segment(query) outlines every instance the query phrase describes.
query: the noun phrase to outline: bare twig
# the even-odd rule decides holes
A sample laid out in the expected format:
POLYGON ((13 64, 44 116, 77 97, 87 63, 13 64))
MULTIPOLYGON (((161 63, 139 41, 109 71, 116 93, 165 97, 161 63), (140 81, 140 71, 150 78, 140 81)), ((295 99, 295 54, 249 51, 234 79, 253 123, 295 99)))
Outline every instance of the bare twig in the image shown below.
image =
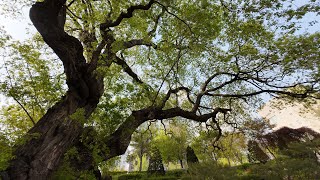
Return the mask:
MULTIPOLYGON (((32 123, 34 125, 35 125, 35 121, 34 120, 27 110, 22 104, 15 96, 16 95, 12 94, 9 90, 9 94, 19 105, 27 115, 32 123)), ((4 63, 6 71, 8 75, 11 88, 14 89, 13 86, 12 79, 8 70, 6 63, 4 63)))
POLYGON ((156 3, 163 7, 167 13, 173 16, 186 25, 191 33, 194 34, 191 27, 190 26, 187 22, 176 15, 168 10, 168 8, 164 5, 157 1, 154 2, 156 3))
POLYGON ((180 59, 182 55, 181 56, 181 51, 183 50, 179 49, 178 55, 177 59, 176 59, 171 67, 168 72, 163 79, 161 84, 152 103, 152 107, 154 105, 157 98, 164 83, 166 78, 168 77, 170 73, 173 69, 180 59))

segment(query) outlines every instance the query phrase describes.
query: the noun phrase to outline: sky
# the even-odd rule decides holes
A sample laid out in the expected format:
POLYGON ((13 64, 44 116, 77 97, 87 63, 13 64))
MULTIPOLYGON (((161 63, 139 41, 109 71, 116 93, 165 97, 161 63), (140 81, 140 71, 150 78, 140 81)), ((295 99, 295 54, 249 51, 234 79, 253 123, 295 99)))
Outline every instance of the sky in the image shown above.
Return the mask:
POLYGON ((24 40, 30 37, 31 37, 30 31, 32 33, 36 33, 36 29, 32 25, 31 20, 30 20, 28 15, 29 13, 29 7, 24 7, 22 10, 22 17, 18 19, 14 19, 9 17, 5 17, 2 13, 2 9, 0 7, 0 26, 3 26, 6 31, 16 40, 24 40))

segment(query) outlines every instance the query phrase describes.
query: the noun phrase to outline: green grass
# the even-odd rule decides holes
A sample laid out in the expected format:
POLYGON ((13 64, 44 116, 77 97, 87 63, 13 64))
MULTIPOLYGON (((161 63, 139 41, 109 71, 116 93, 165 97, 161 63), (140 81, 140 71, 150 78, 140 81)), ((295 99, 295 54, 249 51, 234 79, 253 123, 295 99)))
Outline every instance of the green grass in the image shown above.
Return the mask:
POLYGON ((117 180, 136 180, 140 179, 145 180, 171 180, 182 179, 182 176, 187 175, 186 170, 169 170, 171 171, 166 171, 166 174, 164 175, 159 175, 155 174, 151 175, 146 172, 147 171, 137 172, 129 172, 131 173, 123 172, 112 172, 108 173, 112 176, 112 179, 117 180))

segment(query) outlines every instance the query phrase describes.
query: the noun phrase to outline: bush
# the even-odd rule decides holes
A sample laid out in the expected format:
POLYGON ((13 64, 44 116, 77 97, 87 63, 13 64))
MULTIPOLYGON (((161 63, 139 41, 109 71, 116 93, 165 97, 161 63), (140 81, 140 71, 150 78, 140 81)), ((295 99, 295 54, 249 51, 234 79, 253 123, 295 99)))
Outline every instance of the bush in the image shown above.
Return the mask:
POLYGON ((178 177, 170 176, 157 176, 153 177, 149 177, 146 179, 151 180, 176 180, 177 178, 178 177))
POLYGON ((137 174, 125 174, 118 176, 118 180, 136 180, 144 178, 143 177, 143 175, 141 174, 135 173, 137 174))
POLYGON ((187 177, 190 176, 192 180, 193 179, 217 179, 221 180, 230 179, 239 179, 239 177, 237 175, 237 169, 233 167, 226 167, 221 165, 216 162, 201 162, 203 163, 192 164, 191 167, 190 165, 188 170, 189 174, 185 176, 187 177))
POLYGON ((166 174, 167 176, 180 177, 187 172, 185 171, 187 170, 181 170, 177 169, 179 170, 171 170, 166 172, 166 174))

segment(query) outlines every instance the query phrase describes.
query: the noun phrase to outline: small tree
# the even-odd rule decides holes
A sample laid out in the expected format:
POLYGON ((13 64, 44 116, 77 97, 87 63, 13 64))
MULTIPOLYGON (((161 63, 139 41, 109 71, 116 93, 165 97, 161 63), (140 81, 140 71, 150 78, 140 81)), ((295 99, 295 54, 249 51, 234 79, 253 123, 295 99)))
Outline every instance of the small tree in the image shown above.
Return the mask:
POLYGON ((187 148, 187 161, 188 165, 195 163, 198 163, 199 161, 195 153, 194 154, 194 150, 189 146, 187 148))
POLYGON ((264 152, 256 141, 249 141, 248 144, 248 149, 249 153, 248 158, 250 163, 251 162, 258 161, 262 163, 266 163, 269 159, 269 156, 264 152))
POLYGON ((157 174, 164 175, 165 173, 164 167, 163 164, 161 155, 159 150, 156 146, 152 146, 151 148, 150 155, 148 171, 148 174, 157 174))

